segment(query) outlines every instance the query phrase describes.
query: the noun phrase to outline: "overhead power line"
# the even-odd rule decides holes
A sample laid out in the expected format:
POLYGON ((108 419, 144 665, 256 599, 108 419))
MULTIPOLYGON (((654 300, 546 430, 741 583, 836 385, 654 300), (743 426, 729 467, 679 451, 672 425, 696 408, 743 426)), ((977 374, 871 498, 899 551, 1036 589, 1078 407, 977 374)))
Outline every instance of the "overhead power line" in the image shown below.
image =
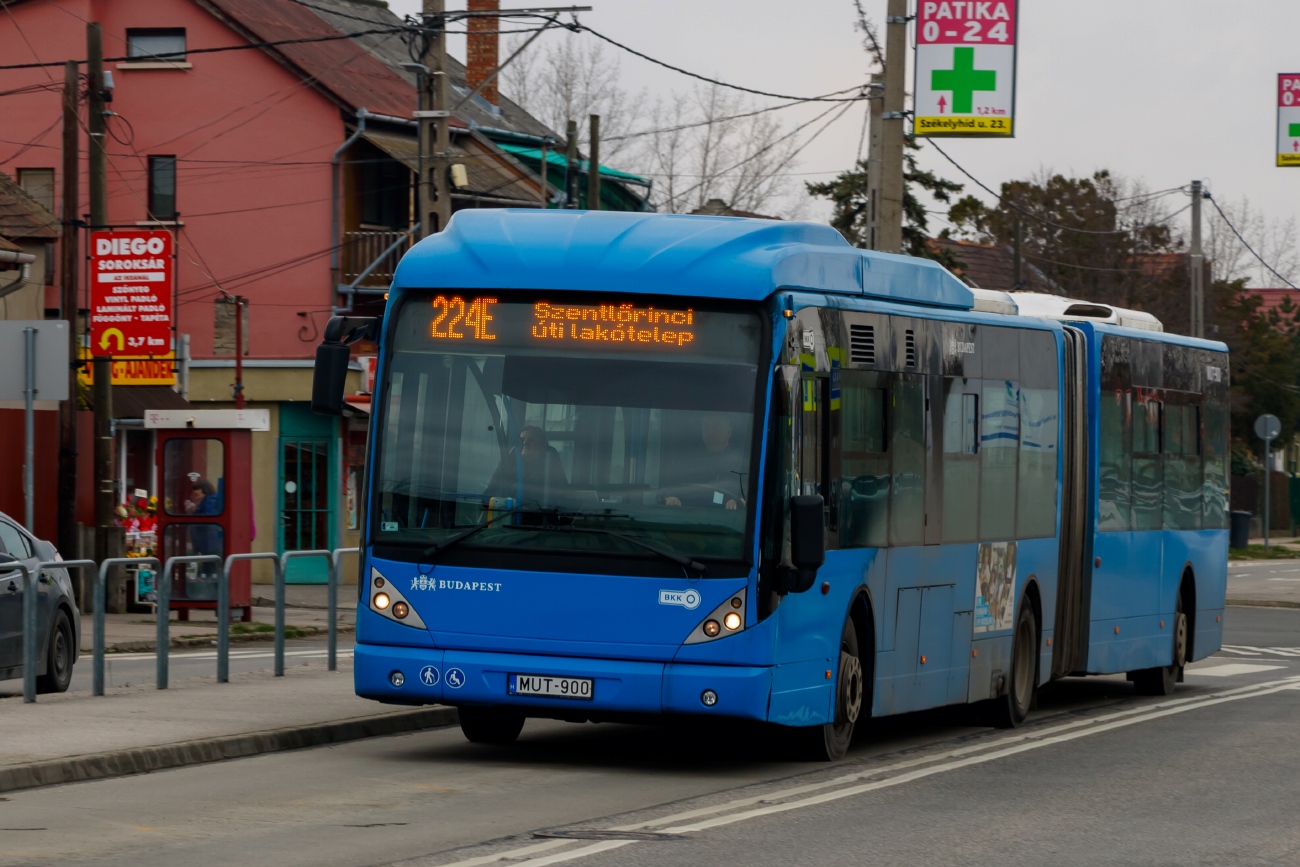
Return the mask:
POLYGON ((840 97, 835 95, 841 91, 814 97, 803 97, 765 91, 733 84, 696 73, 690 71, 650 56, 615 40, 585 25, 576 22, 562 26, 575 32, 585 31, 620 49, 657 65, 707 83, 755 95, 799 102, 857 102, 869 98, 864 94, 851 97, 840 97))
POLYGON ((1204 197, 1209 200, 1226 225, 1251 254, 1270 272, 1289 287, 1293 289, 1300 289, 1293 283, 1281 274, 1260 255, 1246 240, 1233 224, 1214 198, 1207 192, 1204 197))
MULTIPOLYGON (((294 39, 253 42, 236 45, 194 49, 186 49, 185 56, 245 50, 289 45, 327 42, 351 39, 362 36, 393 34, 411 31, 411 26, 403 25, 378 28, 327 36, 307 37, 294 39)), ((53 62, 0 65, 0 70, 9 70, 54 67, 63 67, 69 60, 53 62)), ((138 55, 105 58, 104 63, 158 60, 167 61, 167 56, 138 55)), ((77 64, 86 64, 86 59, 76 59, 77 64)))

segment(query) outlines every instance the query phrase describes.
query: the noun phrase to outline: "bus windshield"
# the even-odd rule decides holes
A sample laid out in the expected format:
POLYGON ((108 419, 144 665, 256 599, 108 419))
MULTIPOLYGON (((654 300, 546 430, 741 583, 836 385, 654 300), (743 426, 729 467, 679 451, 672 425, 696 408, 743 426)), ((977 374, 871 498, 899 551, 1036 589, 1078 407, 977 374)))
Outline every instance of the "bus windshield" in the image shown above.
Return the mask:
POLYGON ((564 297, 522 302, 501 300, 489 294, 427 292, 404 295, 389 335, 376 423, 378 439, 370 540, 417 560, 430 548, 480 526, 482 531, 455 541, 458 553, 502 549, 533 555, 593 555, 611 558, 600 567, 619 572, 619 558, 653 559, 657 551, 685 557, 745 562, 754 509, 755 417, 763 327, 757 310, 706 308, 687 300, 669 303, 564 297))

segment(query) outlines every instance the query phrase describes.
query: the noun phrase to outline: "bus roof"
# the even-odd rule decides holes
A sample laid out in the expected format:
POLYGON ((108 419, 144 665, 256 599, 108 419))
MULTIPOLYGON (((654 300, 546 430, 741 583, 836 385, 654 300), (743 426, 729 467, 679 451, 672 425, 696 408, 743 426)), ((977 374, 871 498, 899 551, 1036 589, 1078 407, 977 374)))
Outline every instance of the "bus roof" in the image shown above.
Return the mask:
POLYGON ((619 212, 525 209, 474 209, 457 212, 444 231, 424 238, 403 257, 393 280, 393 291, 416 288, 499 290, 528 289, 657 294, 757 301, 785 288, 866 297, 937 307, 971 309, 973 294, 961 281, 933 261, 854 248, 835 230, 825 225, 744 218, 619 212))

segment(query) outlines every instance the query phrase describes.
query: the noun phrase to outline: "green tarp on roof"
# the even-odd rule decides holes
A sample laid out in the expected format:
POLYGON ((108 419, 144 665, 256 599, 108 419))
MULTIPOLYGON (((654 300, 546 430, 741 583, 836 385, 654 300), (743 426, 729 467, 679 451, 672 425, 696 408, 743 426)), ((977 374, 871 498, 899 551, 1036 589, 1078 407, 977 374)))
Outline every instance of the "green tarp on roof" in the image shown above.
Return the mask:
MULTIPOLYGON (((541 160, 541 152, 539 148, 501 142, 495 142, 496 146, 507 153, 537 161, 541 160)), ((601 177, 608 177, 644 186, 650 186, 650 181, 630 173, 623 172, 601 164, 599 170, 601 177)), ((551 150, 547 150, 547 165, 563 169, 566 165, 566 157, 564 153, 551 150)), ((586 159, 579 162, 581 172, 586 173, 590 164, 586 159)))

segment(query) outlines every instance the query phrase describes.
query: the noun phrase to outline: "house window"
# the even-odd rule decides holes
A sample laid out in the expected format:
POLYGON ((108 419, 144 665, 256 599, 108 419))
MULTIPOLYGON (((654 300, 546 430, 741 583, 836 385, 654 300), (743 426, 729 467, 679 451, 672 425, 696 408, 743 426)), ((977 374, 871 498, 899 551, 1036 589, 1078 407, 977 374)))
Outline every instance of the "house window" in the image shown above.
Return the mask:
POLYGON ((133 60, 144 62, 155 61, 185 61, 185 30, 181 28, 162 29, 156 28, 127 30, 128 56, 133 60))
POLYGON ((50 168, 19 168, 18 173, 18 182, 20 187, 32 198, 49 211, 54 212, 54 170, 50 168))
POLYGON ((149 218, 153 220, 168 221, 175 220, 177 216, 176 205, 176 157, 173 155, 148 157, 148 202, 149 218))

